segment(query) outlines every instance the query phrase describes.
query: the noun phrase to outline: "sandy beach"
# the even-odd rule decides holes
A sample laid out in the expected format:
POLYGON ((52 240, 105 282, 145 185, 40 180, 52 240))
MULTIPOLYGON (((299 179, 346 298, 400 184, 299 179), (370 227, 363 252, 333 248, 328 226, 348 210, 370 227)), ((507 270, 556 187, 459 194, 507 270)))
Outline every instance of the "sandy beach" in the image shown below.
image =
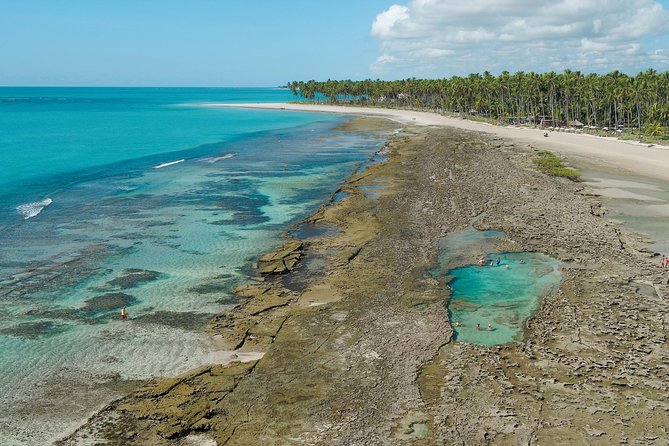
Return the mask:
POLYGON ((385 117, 404 124, 412 124, 424 126, 445 126, 488 133, 499 137, 510 138, 520 144, 526 144, 547 149, 563 155, 580 158, 584 161, 607 167, 623 169, 636 174, 665 180, 669 180, 669 146, 664 146, 643 144, 638 142, 620 140, 613 138, 563 132, 551 132, 548 138, 543 136, 544 131, 540 129, 500 126, 444 116, 434 113, 407 110, 290 103, 258 103, 256 104, 198 104, 205 107, 234 107, 336 113, 385 117))

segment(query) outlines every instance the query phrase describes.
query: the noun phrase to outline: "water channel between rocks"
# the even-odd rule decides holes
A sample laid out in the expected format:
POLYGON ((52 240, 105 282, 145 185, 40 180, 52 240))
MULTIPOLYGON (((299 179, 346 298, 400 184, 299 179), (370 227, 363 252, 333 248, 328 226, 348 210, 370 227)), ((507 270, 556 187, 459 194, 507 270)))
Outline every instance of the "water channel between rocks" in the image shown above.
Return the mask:
POLYGON ((554 292, 561 281, 560 262, 544 254, 529 252, 499 252, 494 248, 504 236, 502 232, 469 230, 451 234, 442 241, 438 267, 433 271, 448 281, 451 288, 451 297, 448 303, 449 312, 457 341, 480 344, 489 346, 521 341, 526 320, 536 311, 542 298, 554 292), (480 266, 478 260, 485 257, 485 266, 480 266))

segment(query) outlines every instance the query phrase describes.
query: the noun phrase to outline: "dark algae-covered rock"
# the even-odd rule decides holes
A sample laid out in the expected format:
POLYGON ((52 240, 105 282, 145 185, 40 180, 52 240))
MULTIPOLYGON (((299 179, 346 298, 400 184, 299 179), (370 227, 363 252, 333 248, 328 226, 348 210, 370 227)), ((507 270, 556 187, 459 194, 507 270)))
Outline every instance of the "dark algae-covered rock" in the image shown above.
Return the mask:
POLYGON ((136 287, 144 283, 157 280, 161 278, 162 274, 158 272, 149 270, 136 269, 125 269, 122 275, 107 282, 107 284, 118 289, 124 290, 136 287))
POLYGON ((65 326, 56 324, 51 321, 40 321, 38 322, 30 322, 22 323, 12 326, 0 329, 0 333, 3 334, 26 339, 34 339, 39 337, 57 334, 66 328, 65 326))
POLYGON ((124 307, 134 304, 137 300, 136 298, 128 294, 120 292, 113 293, 109 293, 93 297, 85 301, 84 311, 92 313, 97 312, 106 312, 119 310, 124 307))
POLYGON ((158 311, 153 313, 143 314, 132 320, 138 323, 148 323, 164 325, 175 328, 178 328, 186 330, 202 330, 212 318, 212 314, 207 313, 187 312, 158 311))

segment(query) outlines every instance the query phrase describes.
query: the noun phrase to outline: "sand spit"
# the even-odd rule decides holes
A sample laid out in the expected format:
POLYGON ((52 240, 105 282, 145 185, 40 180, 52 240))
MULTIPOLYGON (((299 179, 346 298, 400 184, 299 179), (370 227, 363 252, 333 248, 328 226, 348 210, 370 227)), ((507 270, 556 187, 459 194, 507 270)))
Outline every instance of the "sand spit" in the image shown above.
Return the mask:
MULTIPOLYGON (((336 236, 286 244, 265 257, 266 263, 289 258, 289 270, 315 256, 326 262, 324 272, 313 276, 305 290, 288 290, 281 278, 307 271, 306 264, 283 275, 269 266, 263 282, 237 290, 247 302, 232 312, 217 317, 210 328, 231 351, 266 352, 261 359, 203 368, 173 379, 161 380, 109 406, 60 445, 93 444, 97 439, 111 445, 191 445, 195 441, 213 445, 390 445, 665 444, 669 414, 669 350, 667 346, 666 273, 637 236, 601 217, 599 201, 579 184, 538 173, 531 164, 532 150, 493 135, 446 128, 410 127, 390 143, 390 160, 350 178, 342 188, 349 197, 322 207, 309 221, 339 228, 336 236), (508 235, 499 248, 509 251, 541 251, 566 263, 560 290, 545 299, 536 315, 528 322, 524 340, 518 344, 490 348, 453 342, 445 302, 449 295, 447 284, 427 274, 436 259, 438 241, 446 234, 472 226, 482 230, 500 230, 508 235), (367 197, 359 185, 383 185, 375 199, 367 197)), ((479 253, 471 253, 472 264, 479 253)))
POLYGON ((434 113, 407 110, 342 106, 288 103, 260 103, 256 104, 198 104, 204 107, 230 107, 336 113, 385 117, 406 124, 434 126, 445 126, 488 133, 500 137, 514 139, 518 144, 539 145, 546 149, 572 157, 578 157, 598 165, 625 169, 633 173, 668 180, 669 176, 669 147, 589 135, 561 132, 551 132, 548 138, 543 136, 544 130, 509 126, 501 126, 445 116, 434 113))

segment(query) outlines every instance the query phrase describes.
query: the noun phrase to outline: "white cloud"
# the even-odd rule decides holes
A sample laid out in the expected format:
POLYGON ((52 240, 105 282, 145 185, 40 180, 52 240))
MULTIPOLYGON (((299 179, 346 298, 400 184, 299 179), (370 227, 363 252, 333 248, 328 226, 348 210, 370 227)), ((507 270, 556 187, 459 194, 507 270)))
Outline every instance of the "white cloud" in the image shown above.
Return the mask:
POLYGON ((372 26, 372 34, 381 38, 387 38, 393 35, 393 29, 403 21, 409 19, 409 8, 397 5, 393 5, 387 10, 377 15, 376 19, 372 26))
POLYGON ((435 58, 439 58, 447 56, 453 54, 452 50, 439 49, 435 48, 423 48, 425 49, 419 50, 418 55, 421 57, 435 58))
POLYGON ((539 71, 568 68, 585 71, 604 71, 616 69, 633 73, 650 66, 659 70, 669 69, 667 58, 669 43, 669 11, 655 0, 414 0, 405 5, 394 5, 377 15, 371 29, 372 35, 379 39, 382 54, 372 66, 373 71, 394 77, 405 77, 417 75, 436 76, 464 75, 473 72, 510 70, 539 71))
POLYGON ((390 56, 386 54, 382 54, 384 55, 379 56, 376 61, 377 64, 382 65, 389 64, 396 61, 396 59, 394 56, 390 56))
POLYGON ((598 34, 601 29, 602 23, 600 19, 595 19, 593 22, 593 30, 594 34, 598 34))

